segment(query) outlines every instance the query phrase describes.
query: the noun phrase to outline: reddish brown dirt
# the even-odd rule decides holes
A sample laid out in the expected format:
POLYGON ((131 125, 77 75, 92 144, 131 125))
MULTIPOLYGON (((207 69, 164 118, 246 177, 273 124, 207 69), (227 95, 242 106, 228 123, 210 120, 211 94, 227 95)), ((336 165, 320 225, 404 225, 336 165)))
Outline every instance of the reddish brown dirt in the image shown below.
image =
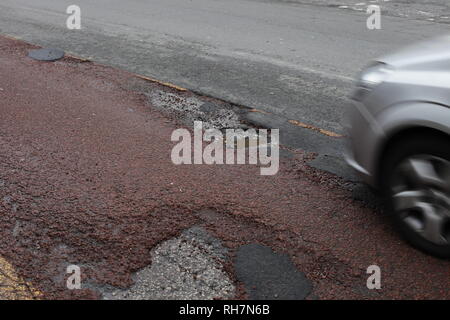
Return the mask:
MULTIPOLYGON (((384 216, 352 201, 350 193, 329 182, 331 175, 319 182, 313 179, 299 152, 297 159, 283 161, 277 176, 260 176, 258 167, 248 166, 173 165, 170 159, 172 131, 179 126, 151 107, 143 95, 130 89, 137 80, 132 74, 99 65, 68 59, 53 63, 37 62, 25 56, 31 45, 0 37, 0 237, 0 254, 16 267, 19 273, 44 292, 46 298, 100 298, 98 287, 105 285, 125 287, 132 283, 130 274, 150 263, 149 249, 194 224, 203 225, 231 248, 250 242, 259 242, 289 254, 297 266, 314 282, 314 292, 311 298, 351 299, 396 298, 449 299, 450 262, 429 257, 409 247, 397 236, 384 216), (65 269, 68 264, 82 265, 84 290, 65 290, 65 269), (382 291, 366 290, 366 268, 373 264, 380 265, 382 272, 382 291)), ((158 85, 147 83, 149 87, 162 89, 158 85)))

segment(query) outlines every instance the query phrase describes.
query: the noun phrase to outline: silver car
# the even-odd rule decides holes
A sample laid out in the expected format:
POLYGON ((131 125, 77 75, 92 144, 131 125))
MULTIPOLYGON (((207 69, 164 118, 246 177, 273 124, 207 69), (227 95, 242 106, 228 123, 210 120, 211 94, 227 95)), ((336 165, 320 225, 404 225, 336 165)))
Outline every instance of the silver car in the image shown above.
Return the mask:
POLYGON ((437 256, 446 258, 450 258, 450 35, 414 45, 380 59, 369 66, 360 74, 356 88, 352 97, 353 102, 348 115, 349 150, 346 156, 347 163, 359 172, 365 182, 381 191, 386 200, 386 207, 392 214, 394 222, 404 237, 415 246, 424 251, 437 256))

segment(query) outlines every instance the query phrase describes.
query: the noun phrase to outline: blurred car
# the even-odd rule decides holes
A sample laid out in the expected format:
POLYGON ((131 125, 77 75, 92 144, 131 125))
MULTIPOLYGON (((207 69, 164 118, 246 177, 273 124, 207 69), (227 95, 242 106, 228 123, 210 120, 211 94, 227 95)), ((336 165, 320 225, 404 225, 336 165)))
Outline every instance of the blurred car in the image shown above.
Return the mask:
POLYGON ((386 200, 386 205, 398 229, 411 244, 428 253, 445 258, 450 258, 450 35, 413 45, 391 55, 387 55, 368 66, 360 75, 352 97, 352 105, 348 113, 348 152, 346 158, 347 163, 359 172, 365 182, 381 191, 386 200))

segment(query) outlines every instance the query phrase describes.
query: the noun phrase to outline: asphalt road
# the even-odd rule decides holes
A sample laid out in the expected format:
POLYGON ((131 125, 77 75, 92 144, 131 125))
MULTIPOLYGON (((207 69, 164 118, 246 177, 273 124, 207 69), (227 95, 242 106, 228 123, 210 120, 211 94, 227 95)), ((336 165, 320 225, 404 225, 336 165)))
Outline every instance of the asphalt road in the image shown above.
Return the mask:
MULTIPOLYGON (((331 7, 329 1, 319 1, 314 5, 280 1, 217 0, 119 1, 100 0, 96 1, 76 0, 82 11, 82 31, 68 30, 65 24, 67 16, 66 9, 74 1, 44 0, 3 0, 0 5, 0 32, 17 36, 40 45, 58 47, 99 61, 180 85, 199 92, 239 104, 268 111, 290 120, 295 120, 337 133, 342 133, 341 119, 353 77, 369 60, 405 44, 449 31, 448 25, 386 15, 382 17, 382 31, 367 30, 365 13, 331 7)), ((303 147, 315 152, 315 142, 303 147)))
POLYGON ((342 120, 354 76, 372 59, 405 44, 447 32, 449 25, 426 20, 446 11, 449 7, 439 2, 410 1, 407 5, 379 2, 383 9, 382 30, 372 31, 366 28, 366 15, 360 2, 355 6, 351 0, 343 0, 339 2, 300 0, 291 1, 207 0, 129 1, 79 0, 75 3, 82 9, 82 30, 67 30, 66 25, 66 9, 74 1, 44 0, 4 0, 0 5, 0 32, 18 37, 42 46, 58 47, 81 56, 90 57, 97 61, 173 83, 200 93, 270 113, 253 115, 248 120, 260 126, 281 129, 281 143, 287 146, 317 153, 319 156, 312 165, 350 180, 356 180, 341 159, 343 148, 342 139, 334 139, 303 127, 293 126, 292 120, 339 135, 343 135, 342 120), (423 12, 419 16, 408 14, 413 4, 416 12, 423 12))
POLYGON ((281 158, 279 173, 273 176, 263 176, 256 165, 174 165, 170 156, 173 146, 170 137, 182 124, 162 111, 159 104, 166 98, 184 105, 222 102, 152 82, 125 71, 68 57, 52 63, 36 61, 26 56, 33 45, 0 36, 0 75, 0 98, 0 298, 210 299, 214 298, 295 299, 448 299, 449 262, 428 256, 414 249, 401 240, 384 214, 357 201, 335 176, 313 170, 305 164, 310 154, 298 150, 291 159, 281 158), (370 290, 367 286, 367 267, 374 264, 381 268, 381 290, 370 290), (77 265, 81 272, 80 289, 67 287, 67 266, 77 265))
MULTIPOLYGON (((117 0, 76 0, 82 11, 82 30, 70 30, 66 29, 66 9, 74 1, 48 0, 2 0, 0 4, 0 33, 15 36, 38 45, 56 47, 93 60, 185 87, 194 91, 247 107, 261 110, 266 113, 248 113, 248 120, 257 125, 281 129, 281 143, 299 150, 317 152, 318 156, 310 165, 329 171, 347 179, 355 179, 341 160, 342 139, 332 136, 344 134, 341 121, 355 74, 372 59, 409 43, 449 32, 449 4, 444 0, 363 2, 358 0, 210 0, 121 1, 117 0), (371 31, 366 28, 365 6, 378 3, 383 9, 382 30, 371 31), (294 123, 302 123, 332 134, 327 135, 294 123)), ((407 251, 399 261, 395 260, 396 250, 383 248, 382 243, 394 241, 391 234, 385 235, 382 230, 387 226, 379 225, 375 248, 384 252, 386 265, 404 266, 406 260, 417 260, 415 251, 407 251)), ((308 222, 315 226, 310 236, 326 247, 333 247, 336 243, 326 243, 320 238, 337 230, 317 230, 317 224, 336 214, 325 210, 322 216, 310 216, 297 229, 308 229, 308 222)), ((352 268, 360 269, 379 254, 371 252, 365 257, 357 238, 364 238, 365 230, 356 230, 350 234, 355 245, 353 249, 364 257, 363 261, 353 262, 352 268)), ((303 204, 301 215, 308 217, 309 212, 317 212, 309 197, 296 202, 295 217, 299 215, 299 203, 303 204)), ((357 228, 367 226, 367 217, 361 214, 361 208, 355 205, 347 221, 361 221, 357 228)), ((396 274, 392 289, 408 275, 414 281, 418 280, 411 266, 405 275, 396 274)), ((434 285, 431 280, 426 287, 420 288, 408 297, 422 297, 434 285)), ((330 196, 329 190, 319 189, 317 203, 326 203, 330 196)), ((357 186, 351 197, 367 200, 367 191, 357 186)), ((346 226, 342 225, 341 234, 336 239, 338 249, 344 247, 346 226)), ((407 296, 407 289, 402 289, 388 297, 407 296)), ((337 271, 342 264, 329 261, 330 268, 337 271)), ((417 262, 417 269, 430 261, 420 255, 421 263, 417 262)), ((326 293, 329 283, 323 283, 318 292, 326 293)), ((444 267, 433 261, 435 270, 441 271, 444 267)), ((312 268, 307 276, 322 272, 312 268)), ((403 245, 396 242, 397 250, 404 250, 403 245)), ((346 259, 353 260, 351 253, 346 252, 346 259)), ((67 250, 55 244, 55 250, 67 250)))

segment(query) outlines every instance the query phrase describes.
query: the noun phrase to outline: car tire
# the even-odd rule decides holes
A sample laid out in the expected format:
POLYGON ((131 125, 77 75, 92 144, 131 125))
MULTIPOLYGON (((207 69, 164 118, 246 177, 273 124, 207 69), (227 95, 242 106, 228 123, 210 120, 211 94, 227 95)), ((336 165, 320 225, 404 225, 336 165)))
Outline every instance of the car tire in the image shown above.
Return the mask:
POLYGON ((410 244, 424 252, 445 259, 450 258, 450 219, 447 215, 450 211, 450 203, 447 213, 447 205, 445 201, 448 193, 450 201, 450 172, 445 169, 450 162, 450 138, 444 135, 419 132, 410 134, 391 143, 385 152, 380 167, 380 184, 387 208, 393 220, 394 224, 400 233, 410 244))

